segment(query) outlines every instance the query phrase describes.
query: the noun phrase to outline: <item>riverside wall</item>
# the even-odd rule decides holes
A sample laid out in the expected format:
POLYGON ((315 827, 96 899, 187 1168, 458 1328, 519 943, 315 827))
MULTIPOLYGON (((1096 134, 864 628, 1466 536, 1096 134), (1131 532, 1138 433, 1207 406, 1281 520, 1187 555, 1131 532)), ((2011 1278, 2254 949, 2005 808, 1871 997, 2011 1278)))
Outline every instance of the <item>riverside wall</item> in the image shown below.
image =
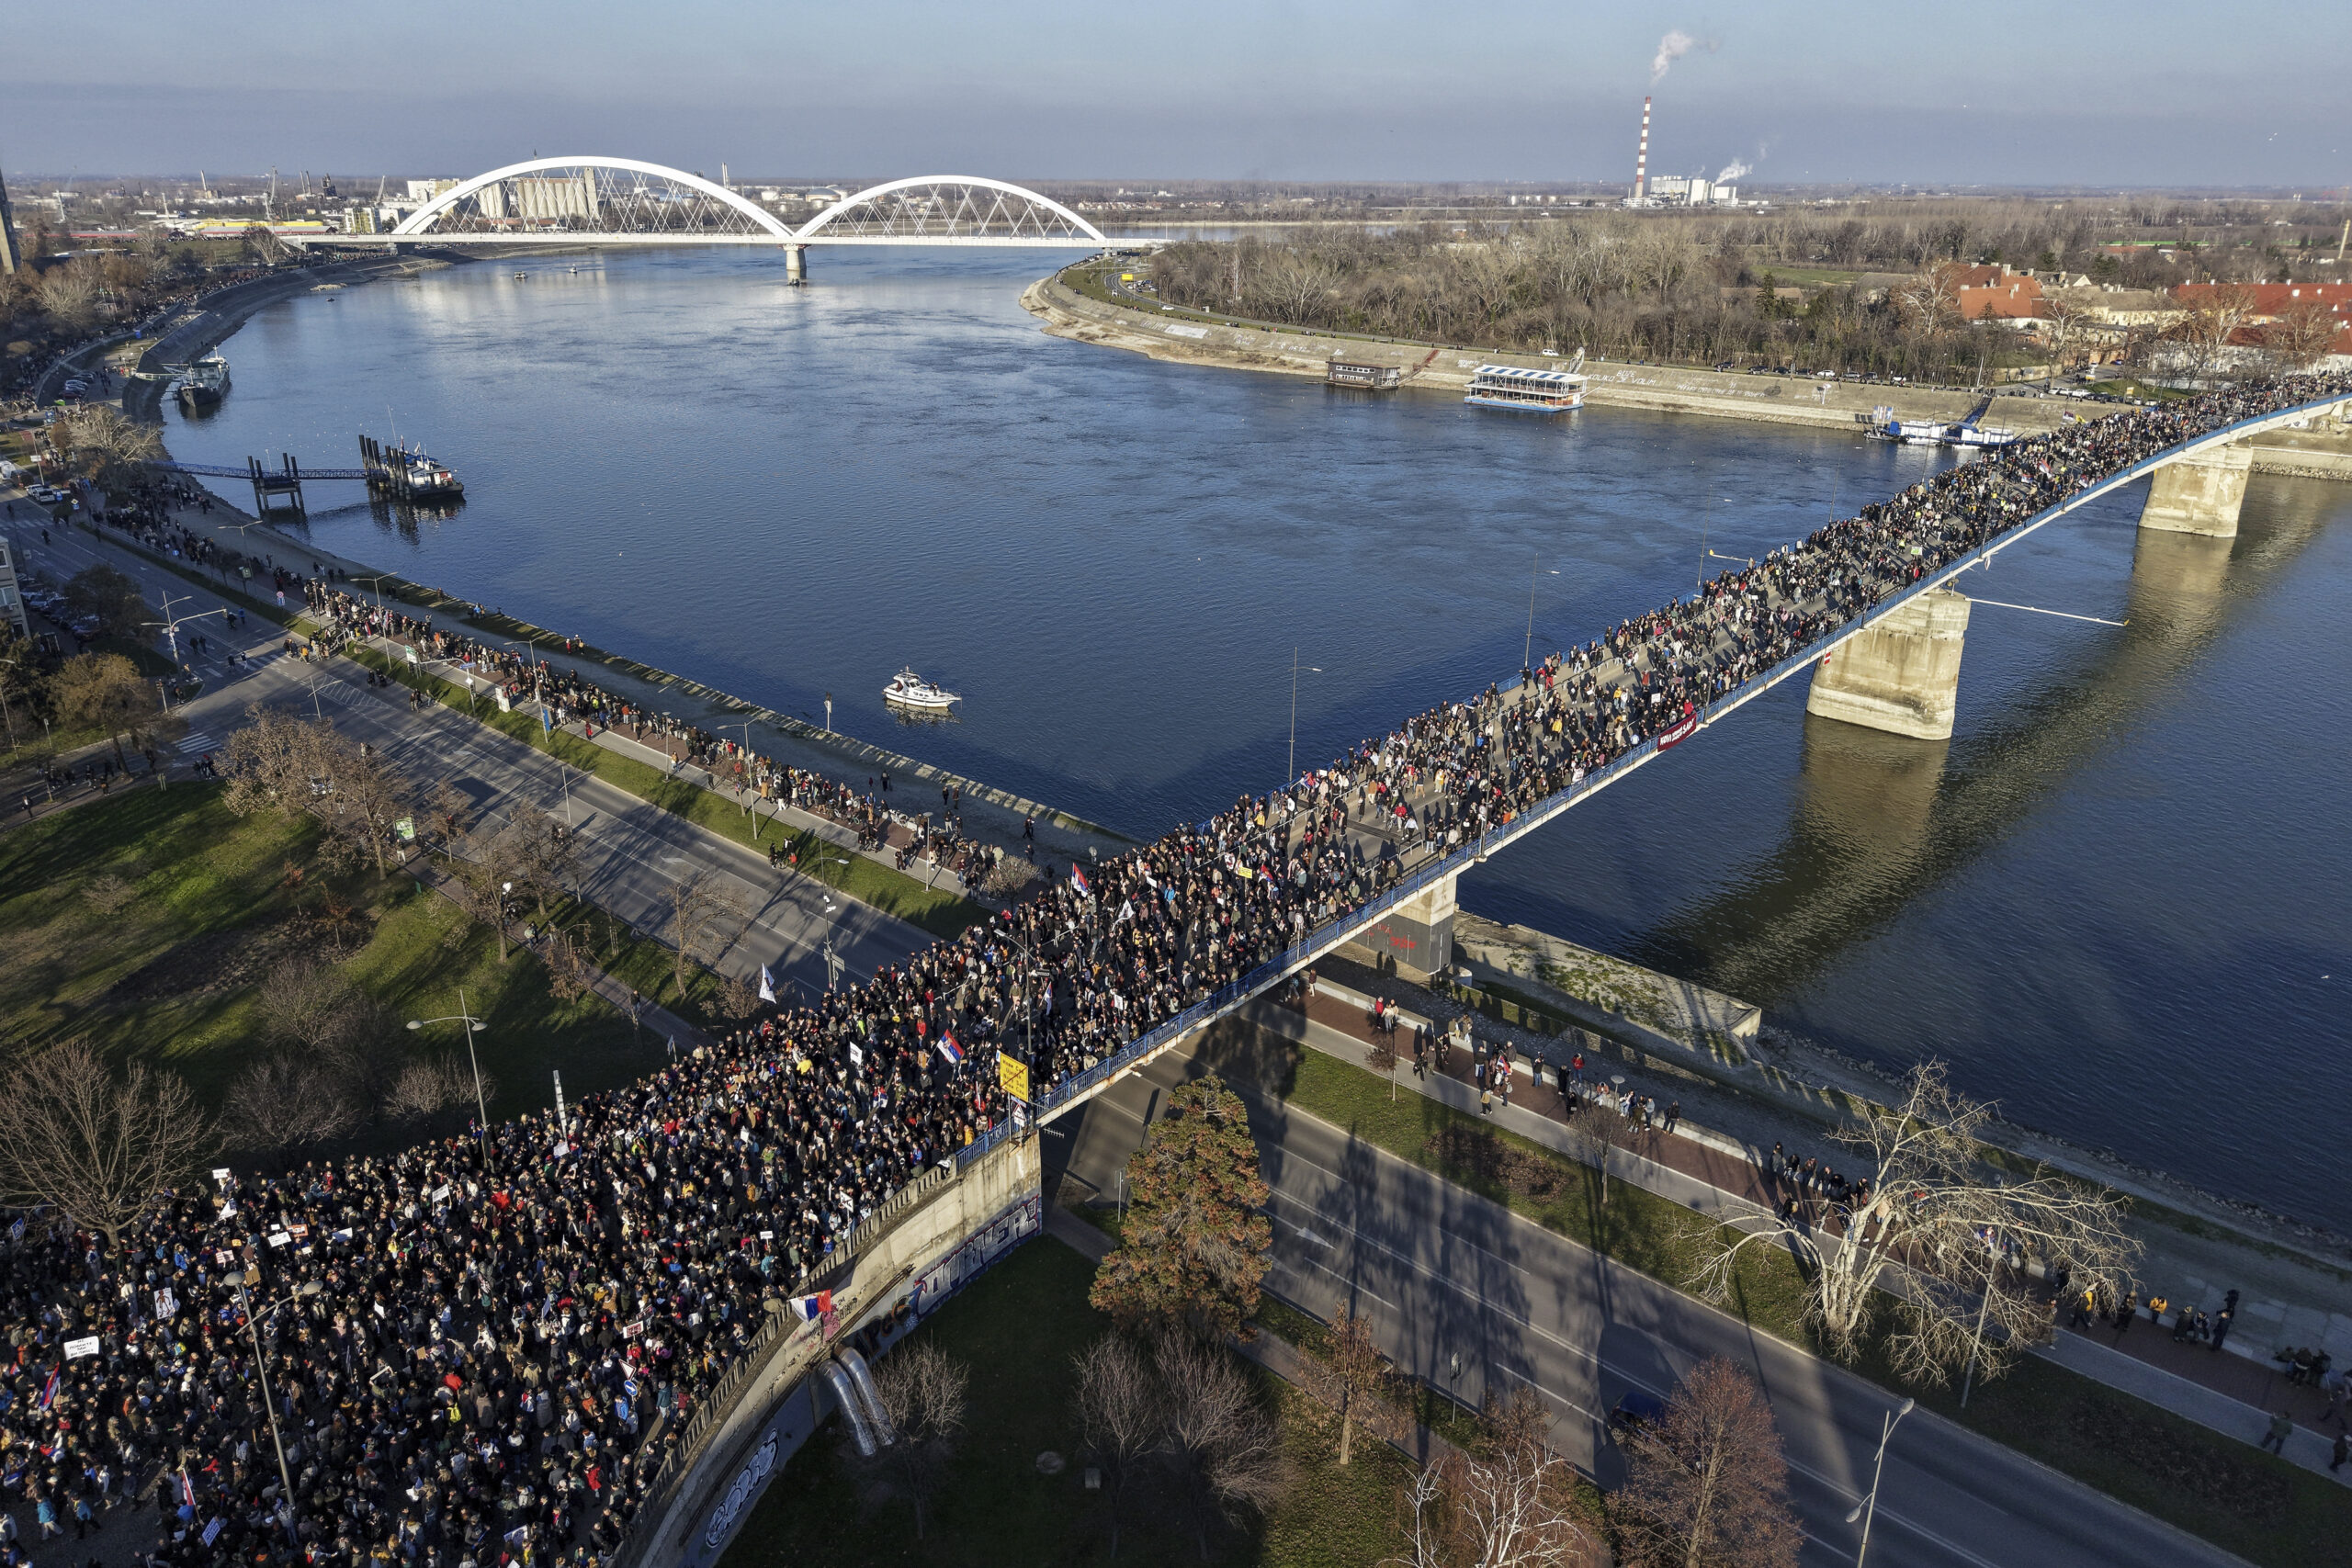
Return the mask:
POLYGON ((814 1284, 831 1291, 840 1330, 829 1339, 819 1324, 795 1321, 779 1299, 762 1344, 707 1408, 670 1461, 680 1472, 662 1483, 620 1555, 620 1568, 713 1568, 771 1481, 834 1408, 820 1372, 840 1337, 865 1325, 895 1322, 883 1344, 889 1345, 1017 1246, 1043 1233, 1044 1218, 1040 1144, 1035 1133, 998 1147, 958 1172, 937 1167, 885 1207, 845 1247, 852 1256, 814 1284))
MULTIPOLYGON (((1119 348, 1165 361, 1323 378, 1331 356, 1399 367, 1408 387, 1460 393, 1481 363, 1557 369, 1560 361, 1537 355, 1515 354, 1297 330, 1176 319, 1095 300, 1069 287, 1057 274, 1030 285, 1021 302, 1053 335, 1119 348)), ((1903 421, 1958 421, 1983 400, 1973 392, 1715 372, 1682 367, 1593 361, 1584 367, 1589 404, 1855 432, 1882 406, 1903 421)), ((2276 432, 2254 440, 2254 471, 2352 481, 2352 437, 2342 432, 2276 432)), ((2067 418, 2089 419, 2121 411, 2119 404, 2056 398, 1997 397, 1984 423, 2030 434, 2056 428, 2067 418)))

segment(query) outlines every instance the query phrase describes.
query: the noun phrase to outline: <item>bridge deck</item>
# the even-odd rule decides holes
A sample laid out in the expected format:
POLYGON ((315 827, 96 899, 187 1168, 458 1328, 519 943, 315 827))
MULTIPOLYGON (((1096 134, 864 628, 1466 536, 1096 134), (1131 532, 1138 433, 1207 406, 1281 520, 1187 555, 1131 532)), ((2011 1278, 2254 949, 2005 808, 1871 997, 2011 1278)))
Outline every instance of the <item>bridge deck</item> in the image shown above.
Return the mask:
MULTIPOLYGON (((1706 704, 1685 732, 1648 738, 1603 767, 1512 816, 1508 822, 1449 850, 1426 842, 1404 846, 1357 827, 1352 834, 1360 846, 1374 842, 1394 851, 1403 871, 1386 891, 1312 931, 1304 940, 1148 1032, 1094 1066, 1063 1079, 1041 1096, 1035 1111, 1041 1121, 1053 1119, 1100 1093, 1116 1079, 1199 1030, 1233 1014, 1263 991, 1352 940, 1433 886, 1460 874, 1585 802, 1816 662, 1901 604, 1948 584, 2018 540, 2189 455, 2301 422, 2345 403, 2340 393, 2222 427, 2153 455, 2066 496, 1873 603, 1840 625, 1706 704)), ((1605 690, 1614 692, 1629 674, 1618 660, 1587 670, 1605 690)), ((1008 1124, 1002 1122, 965 1154, 971 1158, 1002 1138, 1008 1124)), ((1517 680, 1504 694, 1506 708, 1532 694, 1517 680)), ((1715 646, 1705 651, 1709 663, 1724 647, 1719 627, 1715 646)), ((1407 800, 1418 812, 1430 792, 1407 800)))

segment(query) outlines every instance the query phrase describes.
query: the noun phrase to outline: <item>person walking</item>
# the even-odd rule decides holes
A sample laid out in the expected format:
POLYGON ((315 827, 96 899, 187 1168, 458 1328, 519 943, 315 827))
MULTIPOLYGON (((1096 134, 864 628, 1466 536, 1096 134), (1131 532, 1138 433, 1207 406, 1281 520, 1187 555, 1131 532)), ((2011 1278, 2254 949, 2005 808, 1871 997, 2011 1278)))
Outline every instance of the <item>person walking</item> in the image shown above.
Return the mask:
POLYGON ((2233 1323, 2234 1313, 2233 1306, 2225 1306, 2222 1310, 2214 1316, 2211 1324, 2209 1349, 2214 1353, 2220 1352, 2233 1323))
POLYGON ((2283 1444, 2293 1429, 2294 1424, 2288 1411, 2281 1410, 2272 1416, 2267 1434, 2260 1442, 2261 1447, 2283 1457, 2283 1444))
POLYGON ((2340 1470, 2352 1456, 2352 1441, 2344 1431, 2339 1430, 2333 1441, 2329 1469, 2332 1474, 2340 1470))

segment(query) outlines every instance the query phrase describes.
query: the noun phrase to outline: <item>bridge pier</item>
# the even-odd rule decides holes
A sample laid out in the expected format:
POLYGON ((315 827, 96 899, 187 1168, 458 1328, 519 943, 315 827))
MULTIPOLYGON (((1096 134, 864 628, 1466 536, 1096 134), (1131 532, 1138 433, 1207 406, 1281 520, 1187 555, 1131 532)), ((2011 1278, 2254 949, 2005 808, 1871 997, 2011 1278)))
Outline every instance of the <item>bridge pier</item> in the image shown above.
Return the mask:
POLYGON ((1453 918, 1456 910, 1456 876, 1447 876, 1403 903, 1341 948, 1345 955, 1370 964, 1384 957, 1395 960, 1399 977, 1424 984, 1431 975, 1451 964, 1453 918))
POLYGON ((2224 538, 2235 536, 2253 457, 2251 446, 2243 442, 2196 452, 2155 471, 2141 517, 2140 527, 2224 538))
POLYGON ((804 285, 807 281, 807 264, 806 254, 808 247, 803 244, 786 245, 787 277, 787 283, 793 285, 804 285))
POLYGON ((1816 666, 1807 703, 1807 713, 1919 739, 1946 740, 1952 735, 1959 673, 1969 612, 1969 599, 1954 591, 1939 589, 1917 597, 1874 620, 1868 628, 1837 648, 1816 666))

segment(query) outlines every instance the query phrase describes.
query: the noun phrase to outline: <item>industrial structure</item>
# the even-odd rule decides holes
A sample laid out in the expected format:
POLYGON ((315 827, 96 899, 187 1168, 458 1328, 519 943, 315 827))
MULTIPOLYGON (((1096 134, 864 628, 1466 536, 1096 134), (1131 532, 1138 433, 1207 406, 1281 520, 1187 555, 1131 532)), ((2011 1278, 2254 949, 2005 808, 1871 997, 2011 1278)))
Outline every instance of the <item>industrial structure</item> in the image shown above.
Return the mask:
POLYGON ((4 178, 0 178, 0 275, 17 271, 23 262, 4 178))

